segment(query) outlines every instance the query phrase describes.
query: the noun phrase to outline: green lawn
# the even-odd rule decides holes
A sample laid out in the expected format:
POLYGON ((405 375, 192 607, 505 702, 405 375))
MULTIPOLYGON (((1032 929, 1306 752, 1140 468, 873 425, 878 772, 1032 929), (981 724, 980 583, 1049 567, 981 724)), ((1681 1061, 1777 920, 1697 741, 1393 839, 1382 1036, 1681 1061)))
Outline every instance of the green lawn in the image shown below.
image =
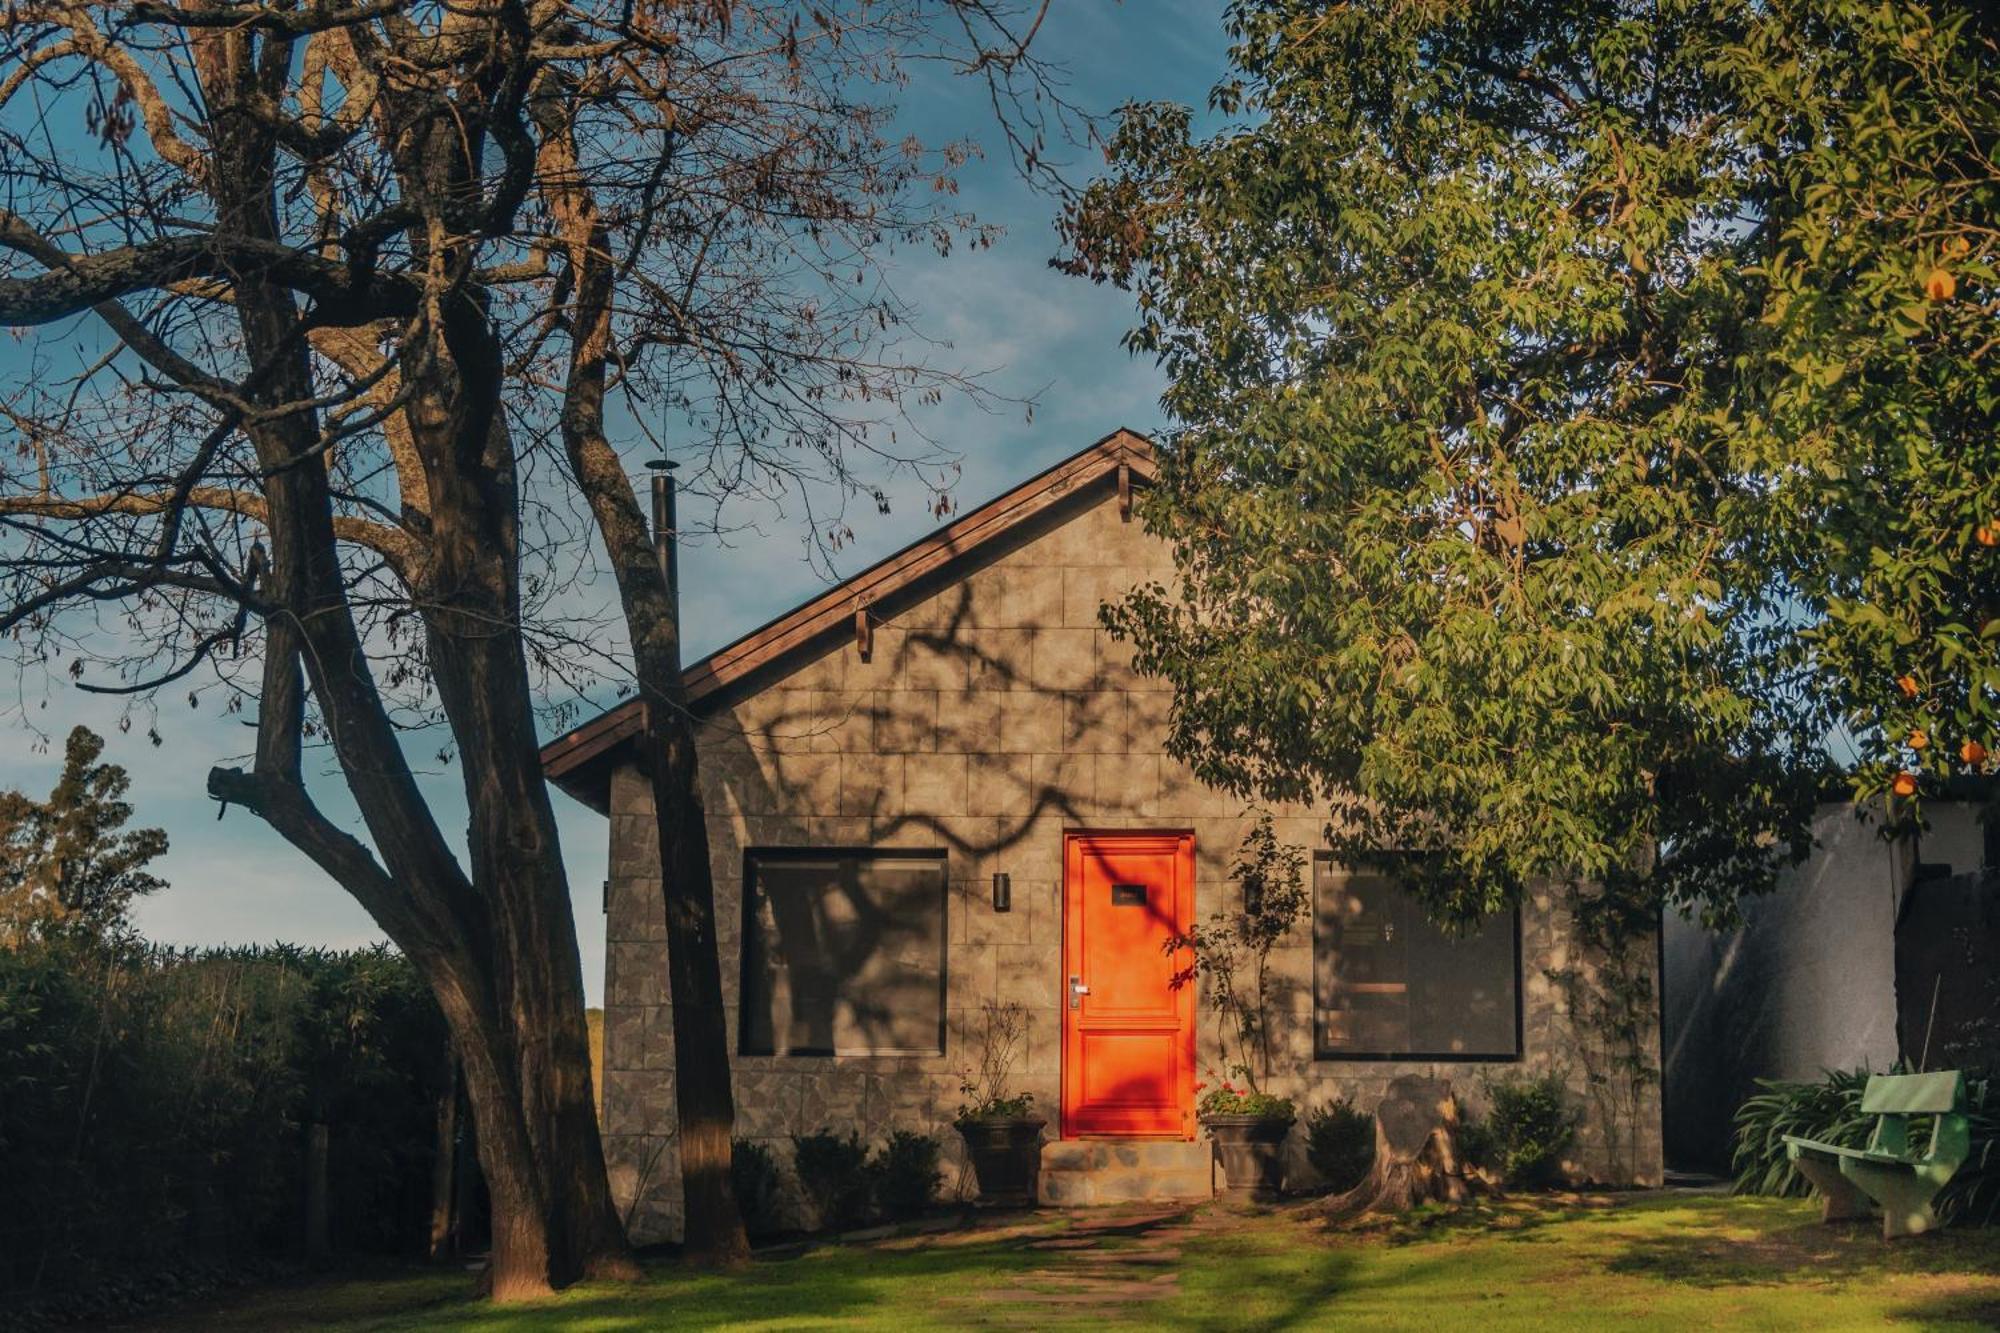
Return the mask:
POLYGON ((1077 1324, 1177 1328, 1523 1329, 1572 1328, 1746 1329, 1987 1328, 2000 1324, 2000 1230, 1946 1233, 1886 1245, 1867 1227, 1822 1227, 1808 1203, 1681 1195, 1626 1201, 1544 1201, 1487 1207, 1471 1218, 1420 1220, 1362 1233, 1332 1230, 1301 1209, 1248 1217, 1213 1209, 1121 1229, 1089 1214, 954 1234, 818 1249, 793 1257, 761 1260, 739 1276, 702 1276, 659 1265, 642 1285, 587 1285, 537 1305, 497 1308, 470 1301, 463 1272, 412 1271, 256 1291, 223 1306, 189 1312, 159 1329, 375 1329, 940 1328, 1077 1324))

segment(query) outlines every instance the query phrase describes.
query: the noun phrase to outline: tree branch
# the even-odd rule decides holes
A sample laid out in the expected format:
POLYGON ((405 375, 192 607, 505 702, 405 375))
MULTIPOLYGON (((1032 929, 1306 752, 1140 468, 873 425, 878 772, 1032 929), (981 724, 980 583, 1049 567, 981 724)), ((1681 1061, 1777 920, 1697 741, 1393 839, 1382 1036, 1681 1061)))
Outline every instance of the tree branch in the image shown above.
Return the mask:
MULTIPOLYGON (((170 512, 176 502, 176 492, 163 490, 130 492, 74 498, 31 496, 0 497, 0 515, 30 516, 64 520, 78 520, 110 515, 146 516, 170 512)), ((331 521, 337 538, 378 552, 406 581, 418 569, 424 552, 421 543, 408 532, 348 515, 335 515, 331 521)), ((269 526, 270 507, 262 495, 226 487, 196 486, 186 490, 186 502, 204 508, 237 514, 269 526)))
MULTIPOLYGON (((421 285, 406 278, 370 272, 362 281, 350 266, 278 243, 238 235, 178 235, 90 255, 64 255, 64 265, 34 278, 0 278, 0 325, 21 326, 47 324, 133 293, 200 278, 240 278, 248 273, 302 293, 316 300, 311 323, 335 326, 413 315, 421 305, 421 285)), ((0 233, 18 236, 27 226, 13 213, 0 208, 0 233)))
POLYGON ((189 28, 226 29, 256 29, 292 36, 300 36, 369 22, 389 16, 402 7, 403 0, 377 0, 344 8, 318 3, 303 9, 275 9, 252 5, 181 6, 143 0, 126 6, 126 21, 189 28))
POLYGON ((214 767, 207 776, 208 794, 220 803, 241 805, 259 817, 354 896, 386 930, 401 931, 409 918, 393 880, 365 845, 327 820, 298 780, 226 767, 214 767))

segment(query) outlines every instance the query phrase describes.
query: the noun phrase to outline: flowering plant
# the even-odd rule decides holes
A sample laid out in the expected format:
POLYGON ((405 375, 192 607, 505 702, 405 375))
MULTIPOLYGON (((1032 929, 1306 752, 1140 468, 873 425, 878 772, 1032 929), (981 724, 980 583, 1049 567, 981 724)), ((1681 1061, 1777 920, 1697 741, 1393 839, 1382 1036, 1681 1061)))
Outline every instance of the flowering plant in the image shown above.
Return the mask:
MULTIPOLYGON (((1255 825, 1243 841, 1229 876, 1241 887, 1241 911, 1217 911, 1206 926, 1195 925, 1163 942, 1163 951, 1176 961, 1169 985, 1176 990, 1201 980, 1203 1001, 1217 1018, 1217 1046, 1232 1076, 1243 1085, 1233 1091, 1227 1079, 1208 1098, 1245 1097, 1284 1106, 1283 1118, 1293 1119, 1292 1103, 1281 1098, 1263 1098, 1257 1082, 1270 1074, 1269 961, 1273 950, 1294 928, 1309 906, 1310 894, 1304 882, 1305 851, 1277 839, 1271 814, 1260 811, 1255 825)), ((1209 1111, 1204 1098, 1203 1114, 1264 1114, 1236 1109, 1209 1111)))
POLYGON ((1196 1106, 1200 1116, 1244 1115, 1290 1123, 1296 1121, 1296 1107, 1290 1099, 1259 1091, 1247 1083, 1240 1086, 1226 1078, 1213 1088, 1204 1081, 1198 1081, 1193 1087, 1201 1095, 1196 1106))

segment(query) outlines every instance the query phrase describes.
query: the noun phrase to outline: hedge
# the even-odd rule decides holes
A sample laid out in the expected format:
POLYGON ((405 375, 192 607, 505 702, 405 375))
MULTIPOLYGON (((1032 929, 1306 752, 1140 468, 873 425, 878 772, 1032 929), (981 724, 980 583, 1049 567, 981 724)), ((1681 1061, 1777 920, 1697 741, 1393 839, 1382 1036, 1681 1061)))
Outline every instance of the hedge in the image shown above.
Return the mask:
POLYGON ((387 947, 340 952, 277 947, 189 951, 149 945, 132 937, 54 933, 0 951, 0 1200, 0 1290, 25 1300, 153 1271, 220 1268, 303 1252, 307 1244, 308 1148, 314 1124, 327 1126, 326 1221, 332 1247, 359 1252, 419 1252, 427 1241, 440 1100, 451 1086, 445 1025, 413 967, 387 947))

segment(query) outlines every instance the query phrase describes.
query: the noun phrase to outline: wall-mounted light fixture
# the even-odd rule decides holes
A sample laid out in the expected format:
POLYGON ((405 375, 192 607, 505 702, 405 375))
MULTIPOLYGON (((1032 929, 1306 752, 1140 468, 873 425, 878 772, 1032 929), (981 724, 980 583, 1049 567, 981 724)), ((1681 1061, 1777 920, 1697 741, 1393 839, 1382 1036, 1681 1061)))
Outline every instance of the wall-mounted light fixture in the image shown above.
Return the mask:
POLYGON ((1010 875, 1006 873, 995 873, 992 878, 993 909, 997 912, 1009 912, 1011 908, 1011 884, 1010 875))

